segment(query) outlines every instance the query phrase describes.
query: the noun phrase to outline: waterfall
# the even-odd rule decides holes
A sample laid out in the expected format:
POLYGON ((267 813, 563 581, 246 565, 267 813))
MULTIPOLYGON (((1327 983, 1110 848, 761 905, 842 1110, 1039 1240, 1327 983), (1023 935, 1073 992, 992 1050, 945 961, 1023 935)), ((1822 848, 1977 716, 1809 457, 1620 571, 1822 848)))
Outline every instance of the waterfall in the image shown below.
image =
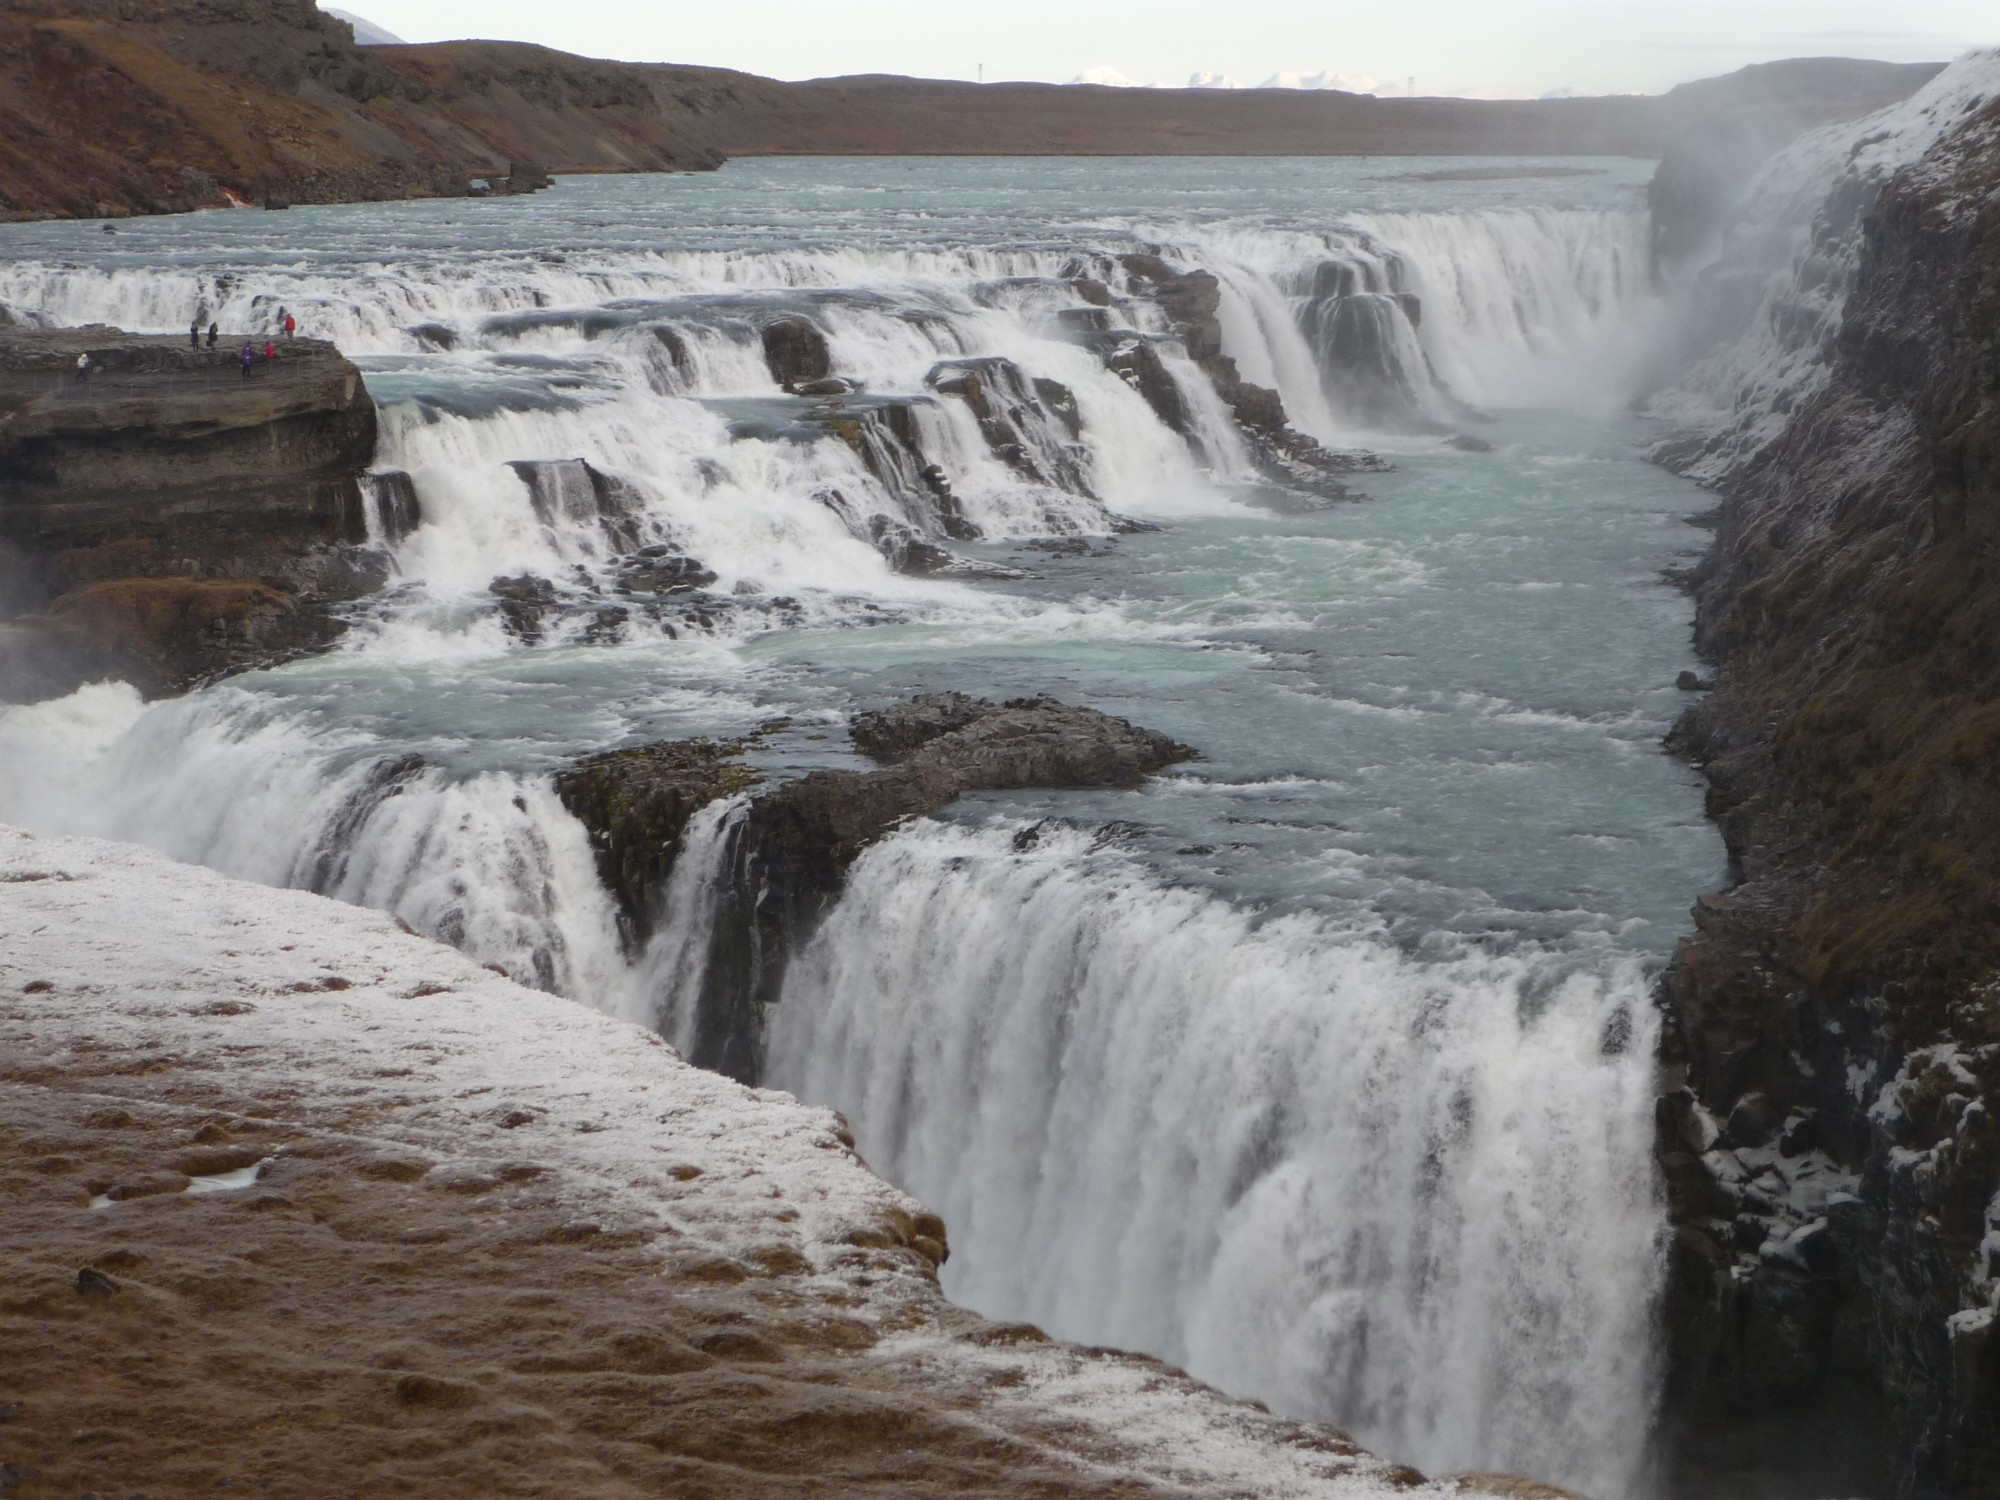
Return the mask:
MULTIPOLYGON (((0 821, 135 840, 230 873, 386 909, 516 976, 690 1041, 743 804, 712 804, 687 826, 663 903, 636 953, 549 773, 579 751, 671 733, 736 733, 795 691, 754 636, 885 622, 940 628, 911 655, 1019 626, 1030 659, 1067 631, 1096 643, 1132 626, 1108 569, 1065 595, 975 587, 964 574, 900 572, 913 538, 940 552, 1029 537, 1102 538, 1129 517, 1223 517, 1260 479, 1245 435, 1131 257, 1215 276, 1222 351, 1317 438, 1444 432, 1491 408, 1622 396, 1619 339, 1641 342, 1657 309, 1636 212, 1479 210, 1455 215, 1327 216, 1313 229, 1131 222, 1043 227, 1032 244, 609 250, 589 256, 417 244, 399 259, 359 232, 330 248, 100 266, 20 257, 0 265, 0 301, 63 322, 182 333, 193 309, 233 330, 269 328, 282 307, 362 364, 381 416, 367 534, 394 561, 395 585, 359 607, 337 654, 162 704, 101 684, 59 702, 0 709, 0 821), (1090 334, 1157 356, 1170 396, 1120 374, 1090 334), (553 705, 525 731, 509 708, 553 705)), ((1162 885, 1134 860, 1059 831, 1017 850, 1011 828, 915 824, 865 855, 769 1017, 770 1081, 848 1110, 871 1162, 945 1214, 952 1231, 949 1289, 985 1312, 1046 1322, 1059 1335, 1145 1348, 1282 1411, 1343 1422, 1388 1454, 1442 1469, 1511 1467, 1611 1496, 1629 1493, 1648 1415, 1655 1214, 1648 1147, 1652 1021, 1639 964, 1560 950, 1416 957, 1375 934, 1162 885)), ((865 680, 868 658, 832 647, 836 669, 865 680)))
POLYGON ((869 1162, 942 1212, 954 1235, 944 1281, 952 1295, 993 1316, 1039 1322, 1063 1338, 1144 1349, 1282 1412, 1338 1423, 1366 1443, 1437 1471, 1497 1466, 1608 1495, 1631 1493, 1650 1407, 1649 1308, 1658 1255, 1650 1144, 1654 1023, 1646 976, 1632 963, 1592 965, 1559 953, 1419 962, 1366 932, 1341 932, 1301 916, 1266 923, 1205 893, 1160 889, 1119 856, 1094 855, 1088 834, 1047 835, 1023 852, 1006 825, 979 829, 917 825, 867 854, 770 1015, 770 1082, 845 1111, 869 1162))
POLYGON ((409 587, 398 597, 450 634, 495 576, 549 578, 571 603, 615 589, 614 559, 646 544, 696 556, 720 586, 802 597, 808 613, 853 590, 927 609, 978 609, 963 589, 894 576, 877 543, 882 516, 940 540, 1106 532, 1116 512, 1148 516, 1213 505, 1215 490, 1257 481, 1243 436, 1126 260, 1138 248, 1219 279, 1222 346, 1250 380, 1277 388, 1301 428, 1336 444, 1373 429, 1448 427, 1478 407, 1618 399, 1654 308, 1641 213, 1485 210, 1470 213, 1355 216, 1319 232, 1168 224, 1083 228, 1063 247, 607 252, 584 267, 559 256, 504 253, 388 262, 345 246, 321 260, 192 271, 178 260, 119 269, 24 259, 0 265, 0 301, 61 323, 102 322, 143 331, 182 331, 193 309, 233 330, 265 331, 286 311, 360 361, 383 414, 377 468, 407 492, 406 520, 377 534, 409 587), (1155 344, 1181 413, 1178 433, 1100 357, 1089 331, 1109 329, 1155 344), (523 464, 595 475, 592 504, 550 503, 523 464), (985 368, 996 402, 964 391, 967 363, 985 368))
POLYGON ((1725 233, 1718 255, 1690 287, 1687 324, 1673 352, 1680 362, 1671 387, 1654 397, 1649 408, 1679 429, 1667 454, 1689 475, 1713 486, 1749 462, 1782 433, 1823 385, 1861 257, 1863 222, 1889 177, 1919 161, 1949 132, 2000 93, 2000 48, 1968 54, 1902 103, 1864 118, 1811 131, 1768 163, 1744 195, 1744 206, 1725 233))
POLYGON ((716 935, 716 920, 726 892, 732 842, 740 828, 749 798, 738 796, 710 803, 696 813, 680 836, 678 852, 658 916, 657 927, 639 961, 636 994, 645 997, 646 1013, 630 1017, 652 1026, 684 1055, 694 1054, 699 1003, 716 935))
POLYGON ((451 779, 416 755, 385 756, 367 733, 313 725, 281 700, 226 687, 148 707, 124 684, 96 684, 56 702, 0 710, 0 823, 143 842, 175 858, 271 885, 295 887, 387 911, 534 986, 594 998, 613 1013, 629 1013, 631 977, 620 955, 615 907, 599 882, 585 833, 558 803, 548 778, 491 772, 451 779))
POLYGON ((1249 379, 1276 387, 1308 430, 1331 441, 1373 430, 1455 423, 1477 408, 1557 406, 1612 410, 1635 394, 1670 308, 1652 273, 1648 219, 1641 211, 1498 209, 1473 212, 1352 215, 1340 229, 1316 235, 1225 227, 1202 231, 1193 241, 1223 279, 1225 340, 1249 379))

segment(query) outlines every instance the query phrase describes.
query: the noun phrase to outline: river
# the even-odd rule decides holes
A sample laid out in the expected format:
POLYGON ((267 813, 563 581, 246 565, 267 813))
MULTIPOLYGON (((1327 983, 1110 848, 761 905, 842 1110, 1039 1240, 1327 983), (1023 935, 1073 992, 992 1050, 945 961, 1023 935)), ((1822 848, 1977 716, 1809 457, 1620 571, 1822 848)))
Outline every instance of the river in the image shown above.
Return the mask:
POLYGON ((1664 1210, 1651 1159, 1655 975, 1724 862, 1695 773, 1660 750, 1688 656, 1689 605, 1662 575, 1701 545, 1702 491, 1644 462, 1631 401, 1675 308, 1648 268, 1643 162, 1560 162, 1556 175, 1438 180, 1479 161, 1301 160, 756 160, 698 177, 569 178, 539 197, 204 214, 123 225, 0 225, 0 301, 66 323, 265 330, 282 307, 361 364, 382 413, 378 469, 409 474, 423 524, 379 537, 397 572, 333 652, 150 706, 119 685, 0 713, 0 821, 146 842, 182 859, 387 909, 526 979, 676 1035, 703 950, 701 872, 727 811, 697 821, 663 940, 634 955, 549 773, 581 751, 783 722, 751 752, 767 772, 846 764, 844 717, 916 691, 1058 695, 1168 732, 1202 754, 1134 792, 984 794, 907 827, 866 854, 768 1019, 764 1082, 847 1112, 868 1161, 946 1216, 953 1297, 1068 1339, 1138 1348, 1427 1470, 1515 1470, 1612 1498, 1643 1491, 1664 1210), (1138 251, 1217 276, 1226 351, 1316 439, 1390 460, 1330 506, 1275 489, 1122 257, 1138 251), (713 571, 706 621, 615 593, 620 561, 651 544, 713 571), (786 396, 765 362, 773 319, 809 322, 855 396, 786 396), (1156 348, 1186 412, 1180 432, 1077 336, 1096 324, 1156 348), (1021 575, 907 577, 885 561, 885 520, 1021 575), (556 600, 538 641, 508 633, 488 582, 545 578, 556 600), (969 368, 1013 403, 1005 452, 946 383, 969 368), (384 796, 381 765, 413 754, 425 765, 384 796))

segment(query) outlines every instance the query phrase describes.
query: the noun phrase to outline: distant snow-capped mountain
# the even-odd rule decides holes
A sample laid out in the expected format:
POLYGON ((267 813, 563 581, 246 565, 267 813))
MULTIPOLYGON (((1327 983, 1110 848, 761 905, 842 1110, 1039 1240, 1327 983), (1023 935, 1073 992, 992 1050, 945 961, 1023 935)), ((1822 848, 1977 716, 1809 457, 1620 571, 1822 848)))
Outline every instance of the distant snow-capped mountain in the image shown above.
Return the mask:
POLYGON ((1072 84, 1094 85, 1108 87, 1130 88, 1143 86, 1108 64, 1084 70, 1068 82, 1072 84))
POLYGON ((1380 81, 1368 75, 1338 73, 1331 70, 1312 72, 1281 70, 1259 86, 1266 89, 1333 90, 1356 93, 1372 93, 1381 86, 1380 81))

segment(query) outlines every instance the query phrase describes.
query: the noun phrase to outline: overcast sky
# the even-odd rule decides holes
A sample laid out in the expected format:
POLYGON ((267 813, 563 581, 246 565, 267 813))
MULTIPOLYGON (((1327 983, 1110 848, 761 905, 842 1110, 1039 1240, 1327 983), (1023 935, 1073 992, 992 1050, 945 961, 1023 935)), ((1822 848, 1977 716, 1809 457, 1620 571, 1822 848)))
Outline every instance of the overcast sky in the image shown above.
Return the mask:
POLYGON ((1374 80, 1399 93, 1414 75, 1418 92, 1534 96, 1557 90, 1652 92, 1751 63, 1801 55, 1840 55, 1908 61, 1946 59, 1972 47, 2000 43, 2000 6, 1993 0, 1366 0, 1146 0, 708 0, 344 0, 343 7, 412 42, 474 37, 526 40, 605 58, 718 65, 788 79, 874 71, 948 78, 1025 79, 1062 82, 1104 66, 1139 82, 1186 83, 1193 72, 1220 74, 1253 86, 1282 71, 1374 80))

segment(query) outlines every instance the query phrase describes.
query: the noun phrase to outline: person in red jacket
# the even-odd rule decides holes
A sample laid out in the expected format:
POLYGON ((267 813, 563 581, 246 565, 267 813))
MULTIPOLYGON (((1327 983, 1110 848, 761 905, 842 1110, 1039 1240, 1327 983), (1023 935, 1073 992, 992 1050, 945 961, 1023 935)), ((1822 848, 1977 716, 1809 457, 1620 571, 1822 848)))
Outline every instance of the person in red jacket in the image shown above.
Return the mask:
POLYGON ((278 357, 275 342, 267 341, 264 352, 264 359, 267 361, 273 361, 278 357))
POLYGON ((283 327, 285 335, 288 339, 296 335, 296 319, 288 313, 284 319, 283 327))

